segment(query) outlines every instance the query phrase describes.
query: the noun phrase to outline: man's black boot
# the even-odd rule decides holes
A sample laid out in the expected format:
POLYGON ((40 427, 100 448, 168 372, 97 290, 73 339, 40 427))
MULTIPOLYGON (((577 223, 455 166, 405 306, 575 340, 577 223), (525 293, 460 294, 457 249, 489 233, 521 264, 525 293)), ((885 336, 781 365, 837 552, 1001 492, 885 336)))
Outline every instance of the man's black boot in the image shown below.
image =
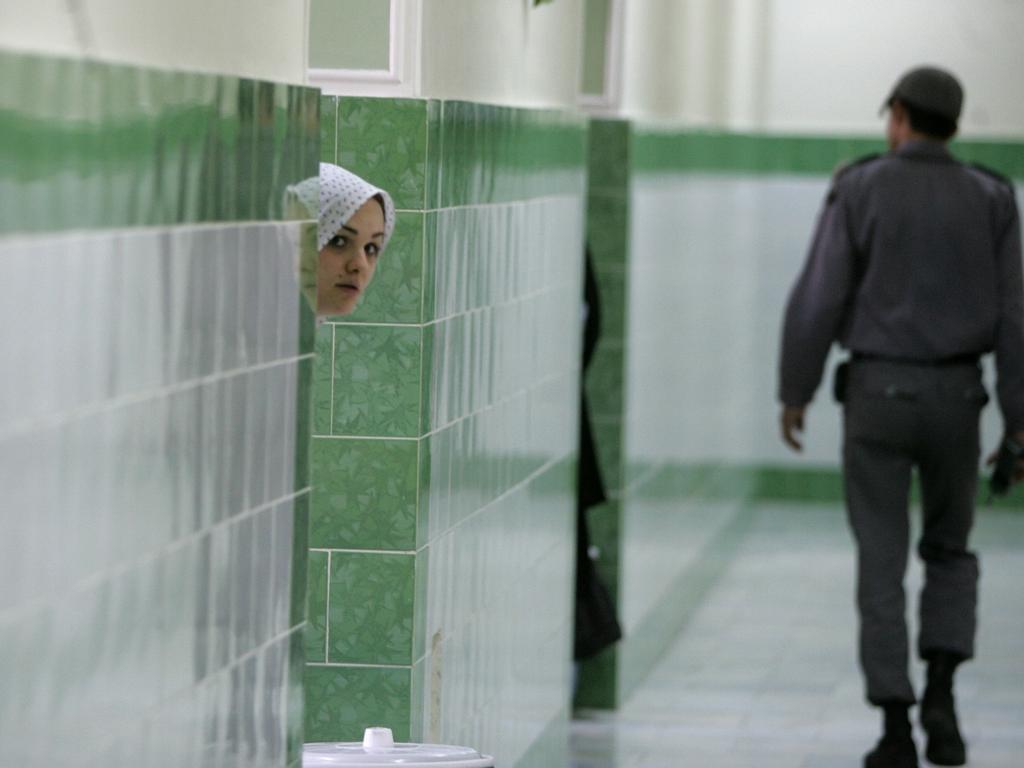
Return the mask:
POLYGON ((884 720, 884 729, 882 737, 874 749, 864 757, 864 768, 915 768, 919 766, 916 747, 913 737, 908 712, 909 705, 902 703, 883 704, 884 720))
POLYGON ((935 652, 929 656, 927 671, 927 683, 920 710, 920 721, 927 734, 926 758, 933 764, 944 766, 960 766, 966 764, 966 749, 958 726, 953 693, 953 678, 957 665, 963 660, 961 656, 946 652, 935 652))

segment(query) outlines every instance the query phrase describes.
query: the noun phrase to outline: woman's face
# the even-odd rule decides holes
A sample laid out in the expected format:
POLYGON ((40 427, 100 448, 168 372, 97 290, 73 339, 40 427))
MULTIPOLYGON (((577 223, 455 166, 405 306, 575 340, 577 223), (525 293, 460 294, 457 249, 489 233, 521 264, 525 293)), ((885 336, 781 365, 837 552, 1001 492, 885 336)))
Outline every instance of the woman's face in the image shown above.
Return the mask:
POLYGON ((372 279, 384 238, 384 215, 381 205, 375 198, 371 198, 351 216, 349 220, 320 251, 317 273, 317 315, 349 315, 356 307, 359 299, 372 279))

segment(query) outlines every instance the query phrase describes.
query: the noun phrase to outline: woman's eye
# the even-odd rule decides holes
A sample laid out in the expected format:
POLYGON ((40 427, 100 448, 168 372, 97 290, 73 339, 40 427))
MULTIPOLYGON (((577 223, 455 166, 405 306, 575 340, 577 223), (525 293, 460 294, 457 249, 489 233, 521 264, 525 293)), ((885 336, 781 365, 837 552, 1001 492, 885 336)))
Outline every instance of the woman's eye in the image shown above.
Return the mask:
POLYGON ((379 255, 380 248, 374 243, 371 243, 367 245, 365 250, 367 255, 371 257, 375 257, 379 255))
POLYGON ((329 241, 329 245, 333 247, 340 248, 344 247, 348 243, 345 237, 341 235, 337 235, 329 241))

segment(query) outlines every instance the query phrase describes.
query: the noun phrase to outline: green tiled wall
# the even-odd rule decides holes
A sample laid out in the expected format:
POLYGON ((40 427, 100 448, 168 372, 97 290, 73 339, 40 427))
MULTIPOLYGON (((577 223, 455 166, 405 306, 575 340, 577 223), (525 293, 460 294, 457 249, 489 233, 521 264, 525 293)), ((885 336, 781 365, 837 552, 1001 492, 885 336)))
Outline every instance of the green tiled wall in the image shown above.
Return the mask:
POLYGON ((586 133, 585 122, 571 115, 458 102, 344 98, 323 99, 322 159, 337 162, 391 192, 399 209, 396 234, 381 261, 365 302, 351 317, 334 319, 318 329, 314 398, 313 494, 307 723, 307 740, 356 739, 368 724, 390 724, 398 738, 466 744, 496 755, 503 766, 526 765, 540 751, 564 763, 565 742, 549 736, 566 730, 569 673, 574 486, 586 133))
POLYGON ((0 650, 0 765, 299 767, 302 758, 302 692, 309 495, 308 441, 313 339, 313 316, 300 295, 295 267, 300 224, 281 220, 283 188, 317 172, 319 94, 303 87, 0 52, 0 365, 0 650))

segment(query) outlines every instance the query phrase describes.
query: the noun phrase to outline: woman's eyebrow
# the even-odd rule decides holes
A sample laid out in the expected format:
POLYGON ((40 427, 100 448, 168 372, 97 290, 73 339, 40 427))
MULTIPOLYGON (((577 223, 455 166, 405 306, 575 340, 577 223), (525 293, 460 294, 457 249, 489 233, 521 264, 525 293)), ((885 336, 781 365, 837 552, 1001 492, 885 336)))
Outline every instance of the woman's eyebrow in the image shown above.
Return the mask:
MULTIPOLYGON (((341 228, 346 230, 353 234, 358 235, 358 231, 354 228, 343 224, 341 228)), ((384 237, 385 232, 377 232, 370 237, 373 238, 384 237)))

